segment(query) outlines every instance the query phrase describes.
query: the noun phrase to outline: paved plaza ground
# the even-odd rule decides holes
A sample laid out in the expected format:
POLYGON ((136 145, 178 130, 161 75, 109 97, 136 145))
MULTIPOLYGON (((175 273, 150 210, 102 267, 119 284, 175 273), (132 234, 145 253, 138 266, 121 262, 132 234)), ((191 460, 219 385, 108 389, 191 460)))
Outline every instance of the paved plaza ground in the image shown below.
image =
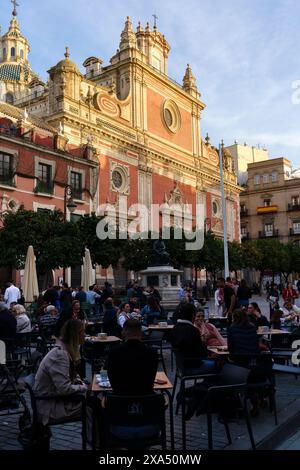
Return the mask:
MULTIPOLYGON (((251 418, 255 440, 259 449, 268 448, 273 445, 280 450, 289 449, 300 450, 300 422, 295 421, 295 417, 300 416, 300 380, 296 380, 294 376, 284 375, 276 375, 277 391, 276 395, 279 423, 276 428, 274 421, 274 417, 267 408, 262 409, 257 417, 251 418), (288 428, 288 435, 285 426, 287 422, 293 422, 293 426, 288 428), (277 436, 275 440, 273 435, 277 436)), ((228 446, 224 426, 214 419, 213 426, 213 433, 214 449, 225 450, 250 449, 250 443, 245 423, 243 419, 230 425, 233 443, 228 446)), ((81 450, 81 443, 80 424, 74 423, 53 428, 53 436, 51 440, 51 450, 81 450)), ((187 423, 187 450, 204 450, 208 448, 206 421, 205 416, 191 418, 187 423)), ((18 435, 18 416, 0 416, 0 450, 22 450, 21 446, 17 439, 18 435)), ((182 448, 181 433, 181 418, 180 414, 174 417, 175 435, 175 447, 178 451, 182 448)), ((171 369, 170 353, 167 349, 165 356, 168 375, 173 383, 174 373, 171 369)), ((264 313, 268 311, 268 306, 263 298, 256 298, 264 313)), ((170 445, 170 435, 168 431, 168 445, 170 445)))

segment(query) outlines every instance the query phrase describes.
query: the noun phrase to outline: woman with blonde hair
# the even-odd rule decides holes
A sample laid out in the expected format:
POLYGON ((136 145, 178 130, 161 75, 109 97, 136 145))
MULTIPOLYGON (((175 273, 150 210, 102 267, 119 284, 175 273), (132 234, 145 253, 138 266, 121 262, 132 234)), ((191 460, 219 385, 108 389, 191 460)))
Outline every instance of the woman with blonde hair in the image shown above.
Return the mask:
POLYGON ((17 304, 12 307, 12 313, 15 315, 17 323, 17 328, 16 332, 19 333, 27 333, 31 332, 31 322, 29 318, 26 313, 26 311, 23 305, 17 304))
POLYGON ((83 393, 87 392, 87 385, 84 384, 77 373, 76 368, 80 361, 80 347, 84 342, 85 333, 83 321, 77 320, 70 319, 64 324, 61 331, 61 335, 53 349, 49 351, 42 361, 36 375, 34 389, 35 393, 39 396, 53 396, 50 400, 37 401, 37 409, 40 422, 44 425, 68 417, 73 418, 81 416, 81 403, 73 399, 74 394, 83 393), (58 398, 64 395, 64 400, 58 398), (71 397, 66 401, 67 395, 71 397))

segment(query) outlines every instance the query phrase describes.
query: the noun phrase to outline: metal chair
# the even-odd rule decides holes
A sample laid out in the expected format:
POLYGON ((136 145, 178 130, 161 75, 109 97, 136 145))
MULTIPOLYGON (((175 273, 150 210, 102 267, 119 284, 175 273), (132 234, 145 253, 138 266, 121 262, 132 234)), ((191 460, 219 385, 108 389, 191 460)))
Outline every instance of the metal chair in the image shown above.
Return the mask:
POLYGON ((125 448, 129 450, 137 450, 146 449, 154 446, 161 445, 162 450, 166 450, 166 434, 165 413, 166 407, 163 394, 154 394, 142 396, 123 396, 108 394, 106 398, 105 408, 106 430, 106 445, 108 449, 119 448, 125 448))
POLYGON ((218 384, 208 388, 206 396, 197 411, 197 416, 205 413, 207 417, 208 439, 208 446, 209 450, 213 450, 212 421, 212 415, 214 414, 223 415, 223 420, 225 427, 228 443, 232 443, 229 427, 228 420, 226 416, 228 399, 234 408, 233 411, 237 412, 241 411, 245 418, 252 449, 255 450, 255 444, 247 404, 247 382, 250 372, 248 369, 232 364, 225 364, 221 372, 218 376, 218 384))
MULTIPOLYGON (((76 393, 71 395, 61 396, 42 396, 40 397, 35 394, 33 390, 35 379, 35 374, 31 374, 23 379, 25 383, 30 395, 32 414, 32 436, 31 434, 32 443, 30 444, 34 444, 34 441, 38 440, 39 435, 44 432, 45 428, 48 429, 54 426, 75 422, 82 422, 82 449, 86 450, 87 437, 86 426, 86 400, 84 395, 76 393), (76 418, 65 418, 51 422, 45 427, 40 423, 38 419, 37 406, 37 401, 46 401, 50 399, 53 399, 69 401, 71 400, 80 402, 82 406, 82 413, 80 417, 76 418)), ((43 450, 49 450, 50 446, 50 432, 48 432, 48 438, 44 442, 43 450)))

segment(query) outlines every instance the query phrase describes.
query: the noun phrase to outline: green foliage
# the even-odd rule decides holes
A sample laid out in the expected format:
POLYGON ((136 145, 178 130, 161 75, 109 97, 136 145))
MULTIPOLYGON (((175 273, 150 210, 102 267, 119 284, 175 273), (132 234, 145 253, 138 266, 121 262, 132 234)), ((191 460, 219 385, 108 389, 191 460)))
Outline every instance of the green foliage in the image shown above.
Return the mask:
POLYGON ((27 211, 22 208, 15 213, 9 213, 4 216, 3 221, 3 226, 0 231, 0 266, 11 266, 17 269, 24 268, 27 250, 29 245, 33 246, 36 258, 37 269, 39 273, 44 273, 50 269, 57 269, 60 267, 74 266, 81 263, 81 248, 77 228, 73 223, 65 221, 62 213, 58 211, 50 212, 52 213, 27 211))
POLYGON ((124 249, 122 255, 122 265, 126 270, 139 271, 145 269, 149 266, 151 262, 152 248, 152 241, 145 239, 138 239, 134 240, 128 240, 124 245, 124 249))
POLYGON ((96 216, 94 212, 91 215, 84 215, 77 223, 80 236, 81 245, 88 248, 90 251, 93 264, 99 264, 104 268, 108 268, 110 264, 116 266, 121 258, 122 250, 127 240, 111 239, 100 240, 97 236, 96 229, 101 217, 96 216))

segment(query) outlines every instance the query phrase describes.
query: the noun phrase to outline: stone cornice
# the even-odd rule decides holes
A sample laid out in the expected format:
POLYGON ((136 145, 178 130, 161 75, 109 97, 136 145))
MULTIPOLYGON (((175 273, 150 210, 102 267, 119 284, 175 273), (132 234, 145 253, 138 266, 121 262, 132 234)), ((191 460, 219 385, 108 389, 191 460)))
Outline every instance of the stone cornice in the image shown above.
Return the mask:
POLYGON ((57 152, 47 147, 41 146, 37 144, 28 142, 23 139, 18 139, 20 138, 13 137, 6 135, 0 134, 0 141, 3 140, 15 145, 24 147, 29 148, 36 152, 40 152, 45 153, 58 158, 62 158, 72 162, 78 163, 92 167, 97 167, 99 163, 89 160, 88 160, 74 156, 71 154, 67 154, 63 152, 57 152))
MULTIPOLYGON (((119 136, 111 134, 108 129, 102 127, 98 127, 93 123, 88 123, 80 118, 70 114, 64 112, 55 115, 55 120, 59 119, 60 115, 64 118, 66 123, 71 123, 81 131, 81 126, 83 126, 114 145, 116 145, 138 153, 146 152, 147 158, 150 158, 153 162, 157 161, 166 165, 170 168, 179 171, 184 171, 196 178, 202 178, 211 183, 220 185, 220 178, 216 167, 216 175, 210 174, 209 172, 202 169, 198 169, 194 167, 178 161, 174 161, 173 157, 169 157, 162 153, 146 147, 136 142, 128 141, 125 136, 119 136)), ((243 189, 235 183, 225 181, 225 188, 229 190, 230 189, 236 193, 240 193, 243 189)), ((99 151, 99 145, 95 148, 99 151)))

